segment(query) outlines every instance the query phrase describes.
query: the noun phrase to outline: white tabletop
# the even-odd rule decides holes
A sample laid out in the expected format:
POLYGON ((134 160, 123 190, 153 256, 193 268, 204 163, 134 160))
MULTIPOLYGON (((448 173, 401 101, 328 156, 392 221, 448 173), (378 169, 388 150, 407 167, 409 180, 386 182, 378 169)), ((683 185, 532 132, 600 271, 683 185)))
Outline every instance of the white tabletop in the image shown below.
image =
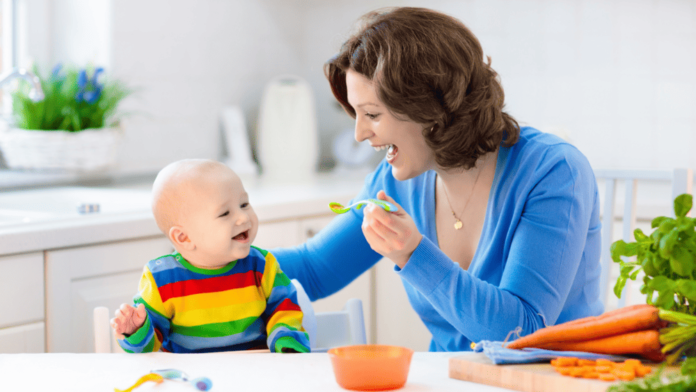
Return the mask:
MULTIPOLYGON (((186 354, 152 353, 142 354, 0 354, 0 391, 112 391, 116 388, 125 389, 152 369, 174 368, 184 371, 192 378, 203 376, 210 378, 213 383, 212 391, 323 391, 345 391, 336 383, 329 357, 324 353, 298 354, 242 353, 186 354)), ((453 356, 461 356, 467 353, 436 353, 418 352, 413 355, 407 384, 399 391, 417 391, 498 392, 510 390, 452 379, 448 377, 448 359, 453 356)), ((195 392, 195 388, 188 384, 165 380, 162 384, 147 383, 137 388, 135 392, 155 391, 160 392, 178 391, 195 392)))

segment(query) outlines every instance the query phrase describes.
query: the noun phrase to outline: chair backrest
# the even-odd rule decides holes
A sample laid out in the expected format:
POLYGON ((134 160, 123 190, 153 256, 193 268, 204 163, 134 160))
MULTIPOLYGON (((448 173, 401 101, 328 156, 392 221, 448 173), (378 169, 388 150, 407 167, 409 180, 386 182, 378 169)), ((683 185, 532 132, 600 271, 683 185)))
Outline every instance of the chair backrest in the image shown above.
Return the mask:
MULTIPOLYGON (((620 180, 624 182, 624 197, 622 221, 622 239, 627 242, 634 241, 633 232, 636 226, 636 198, 638 181, 642 180, 647 181, 671 182, 671 190, 670 211, 671 209, 671 201, 677 196, 683 193, 692 193, 693 173, 691 169, 679 169, 670 170, 596 170, 595 175, 598 180, 605 180, 605 192, 603 200, 601 255, 601 262, 602 268, 600 280, 600 293, 602 300, 606 304, 613 289, 614 282, 610 280, 610 274, 612 263, 610 248, 614 240, 614 223, 616 215, 617 184, 620 180)), ((618 307, 623 307, 626 303, 626 295, 622 295, 618 302, 618 307)), ((629 280, 627 287, 631 286, 629 280)))
MULTIPOLYGON (((333 347, 367 343, 362 305, 361 300, 353 298, 348 300, 343 310, 331 312, 324 312, 315 314, 310 300, 302 286, 297 280, 293 279, 292 282, 297 291, 298 302, 303 312, 303 328, 309 333, 311 352, 324 352, 333 347)), ((94 325, 95 353, 124 352, 118 344, 113 333, 109 320, 109 309, 105 307, 96 307, 93 320, 94 325)))
POLYGON ((309 333, 311 352, 324 352, 333 347, 358 344, 367 344, 363 312, 361 300, 353 298, 348 300, 342 311, 324 312, 315 314, 310 301, 302 286, 297 280, 293 279, 292 283, 296 286, 298 302, 303 312, 303 327, 309 333))

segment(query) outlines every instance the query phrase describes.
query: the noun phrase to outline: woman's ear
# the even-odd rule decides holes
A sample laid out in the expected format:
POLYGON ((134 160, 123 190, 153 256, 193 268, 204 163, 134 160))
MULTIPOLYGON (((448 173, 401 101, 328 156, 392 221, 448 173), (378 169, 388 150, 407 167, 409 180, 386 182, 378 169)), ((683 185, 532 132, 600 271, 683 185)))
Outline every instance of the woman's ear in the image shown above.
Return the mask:
POLYGON ((195 245, 189 237, 181 226, 172 226, 169 231, 168 235, 170 240, 176 247, 180 247, 182 249, 190 251, 195 249, 195 245))

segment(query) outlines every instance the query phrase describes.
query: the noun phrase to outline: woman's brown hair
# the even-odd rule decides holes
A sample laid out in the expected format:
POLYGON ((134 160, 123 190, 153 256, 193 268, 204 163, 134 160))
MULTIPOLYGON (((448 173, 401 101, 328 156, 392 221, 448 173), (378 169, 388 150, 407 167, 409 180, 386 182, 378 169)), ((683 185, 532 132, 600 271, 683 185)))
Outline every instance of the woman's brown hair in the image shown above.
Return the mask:
POLYGON ((373 82, 379 99, 396 115, 406 116, 412 121, 427 125, 423 132, 427 143, 435 154, 436 163, 443 168, 471 168, 481 155, 496 150, 503 141, 507 147, 516 143, 519 137, 519 126, 515 119, 503 111, 504 93, 496 73, 490 66, 490 57, 485 62, 482 48, 476 37, 457 19, 429 9, 404 7, 370 12, 361 18, 363 26, 344 43, 339 53, 326 63, 324 69, 335 97, 349 115, 355 118, 356 113, 347 100, 346 73, 350 68, 373 82))

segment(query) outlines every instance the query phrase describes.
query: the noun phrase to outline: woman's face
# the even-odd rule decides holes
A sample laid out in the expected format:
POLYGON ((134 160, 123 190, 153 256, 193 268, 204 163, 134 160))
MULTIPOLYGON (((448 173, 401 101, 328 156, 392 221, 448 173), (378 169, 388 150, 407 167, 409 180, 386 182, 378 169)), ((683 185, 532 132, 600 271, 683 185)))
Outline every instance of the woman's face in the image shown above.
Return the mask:
POLYGON ((403 120, 396 118, 378 98, 377 93, 372 82, 364 76, 352 70, 348 70, 346 74, 347 98, 349 103, 354 109, 356 113, 355 139, 359 142, 367 140, 374 149, 384 151, 388 162, 392 167, 392 174, 398 180, 404 180, 418 176, 424 172, 435 168, 434 152, 428 147, 422 133, 425 126, 409 120, 403 120))

